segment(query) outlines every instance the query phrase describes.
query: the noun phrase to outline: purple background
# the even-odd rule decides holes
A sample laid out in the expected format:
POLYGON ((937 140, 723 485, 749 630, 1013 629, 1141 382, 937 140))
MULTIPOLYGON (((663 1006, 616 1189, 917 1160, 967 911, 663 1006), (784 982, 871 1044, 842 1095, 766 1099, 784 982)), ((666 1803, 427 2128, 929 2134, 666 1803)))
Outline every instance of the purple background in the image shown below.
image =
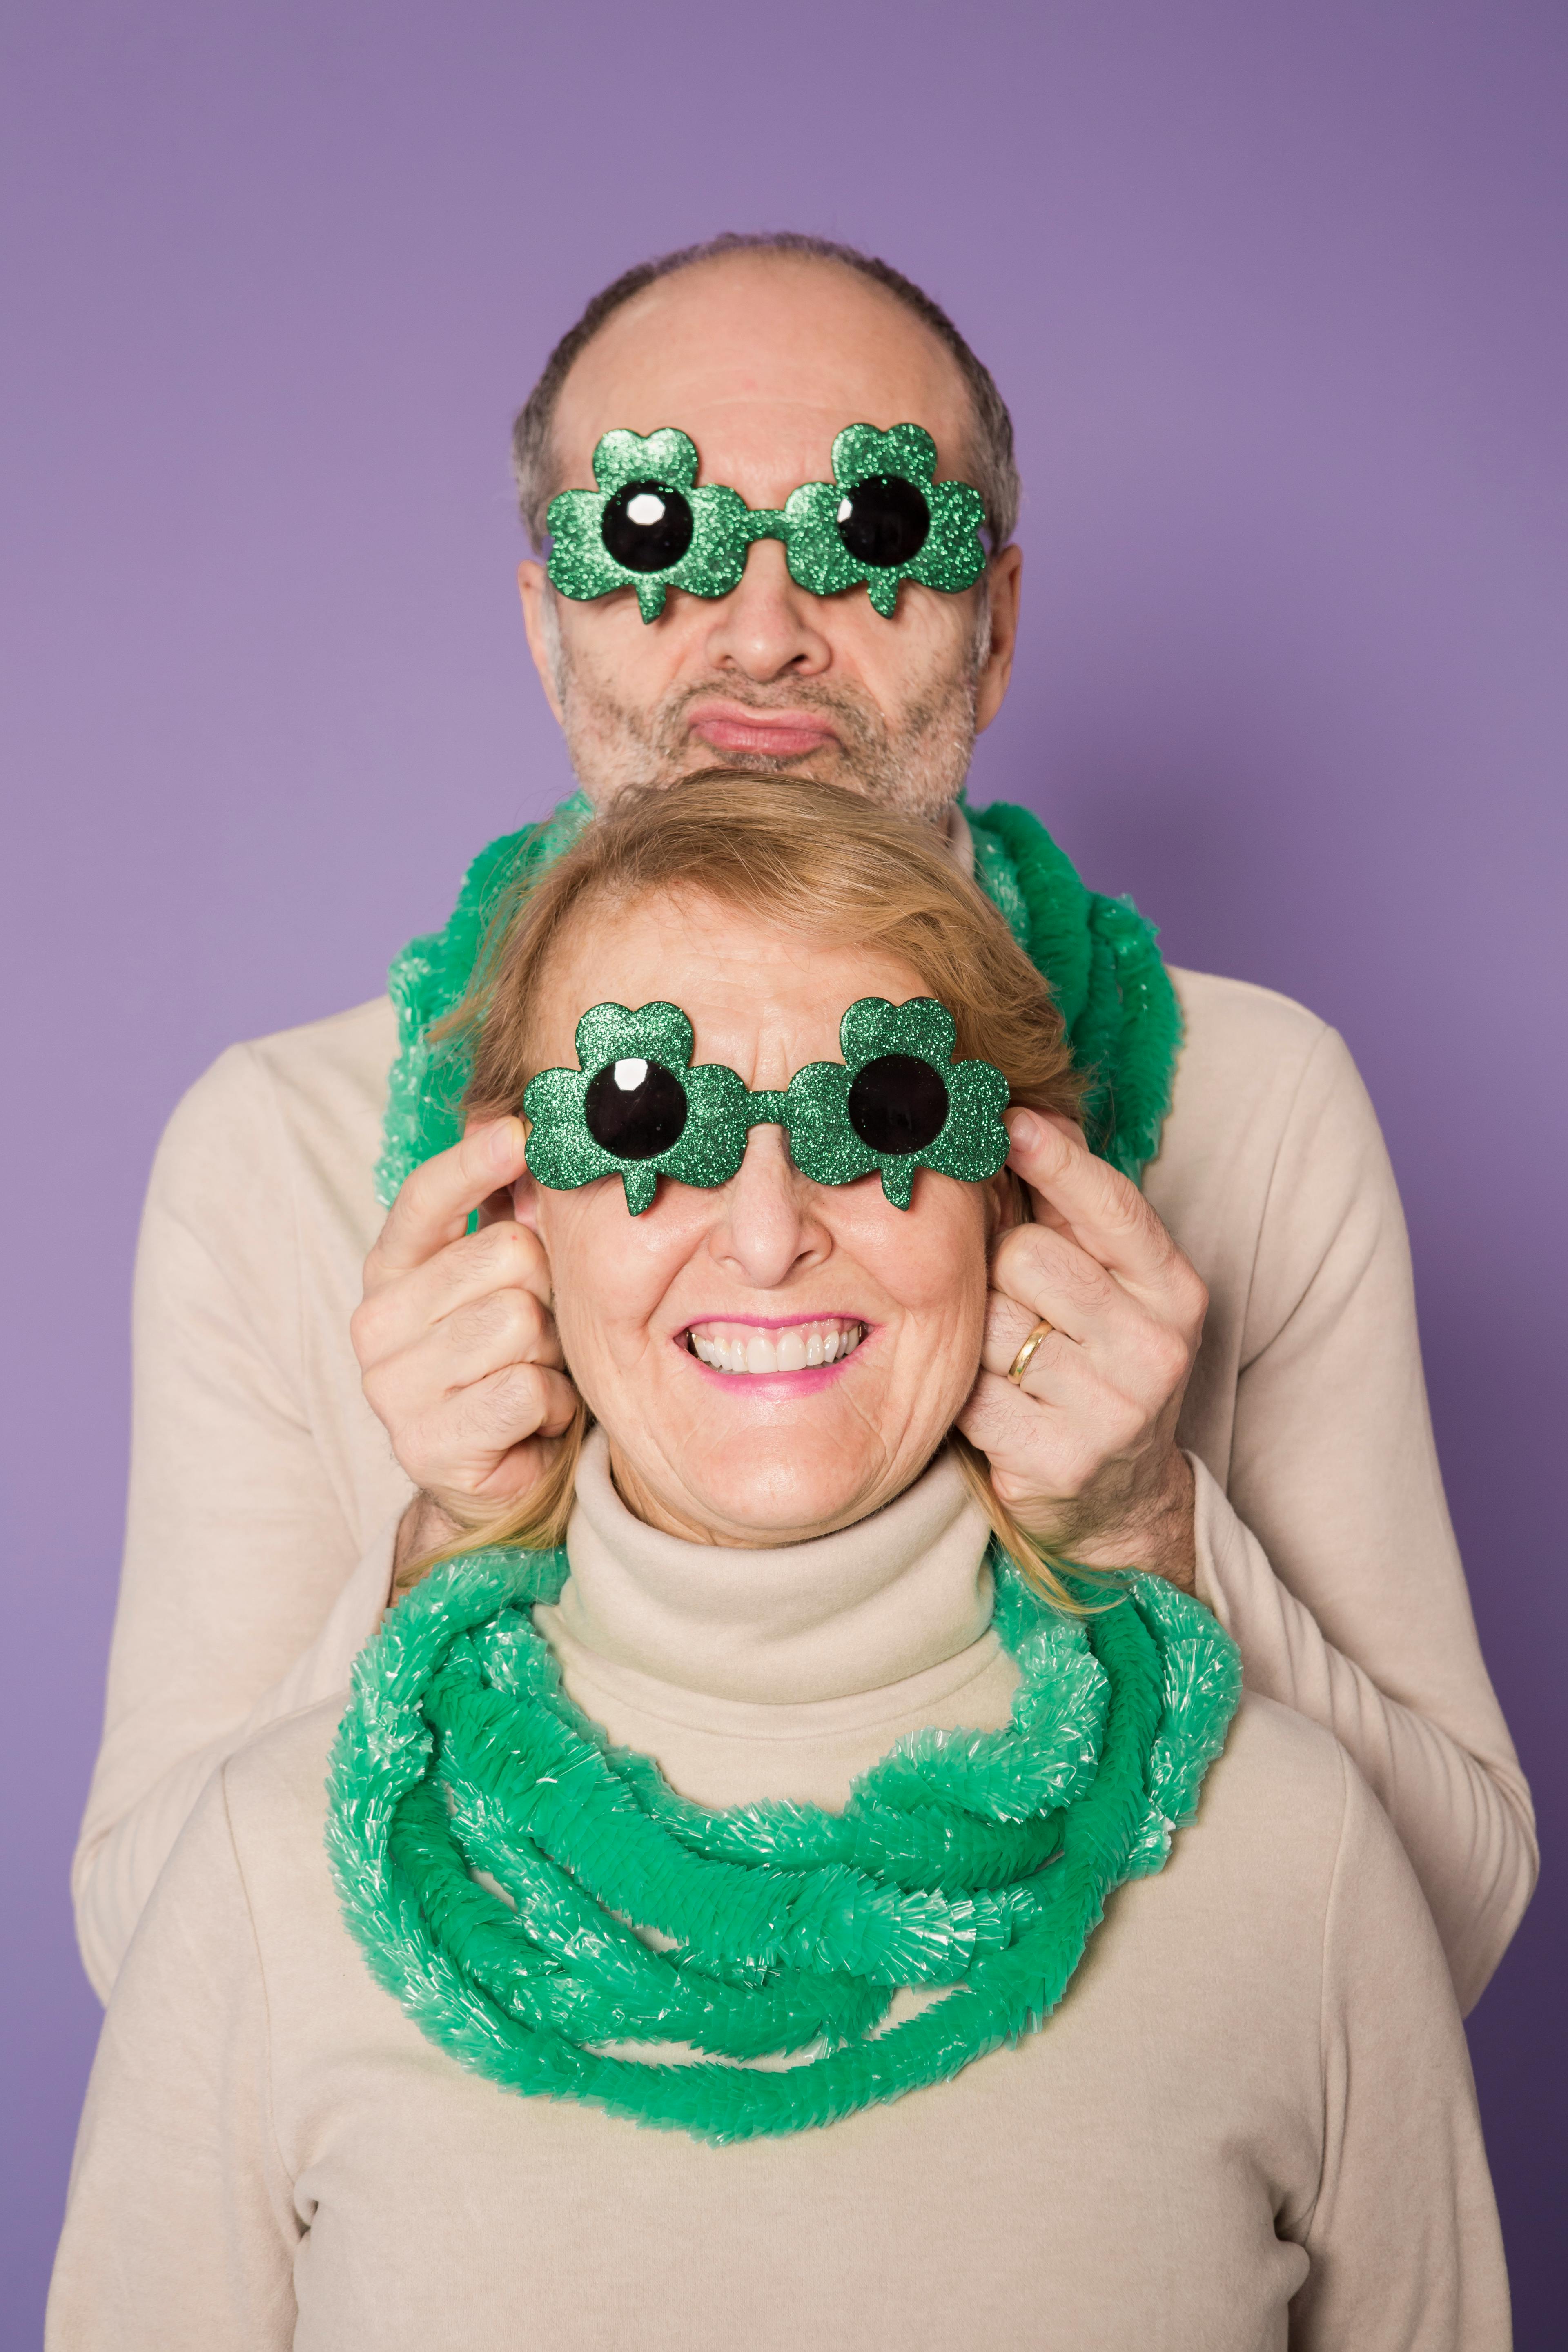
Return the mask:
MULTIPOLYGON (((1489 1654, 1551 1832, 1563 1811, 1563 1103, 1558 907, 1563 872, 1566 15, 1553 5, 577 5, 13 1, 0 35, 6 394, 1 533, 15 566, 5 604, 11 1147, 5 1156, 10 1792, 0 2003, 8 2053, 4 2344, 33 2344, 97 2011, 74 1959, 64 1874, 97 1731, 126 1454, 126 1297, 137 1206, 155 1135, 180 1091, 226 1043, 369 997, 404 937, 441 919, 471 851, 561 793, 567 766, 526 662, 510 577, 520 550, 504 465, 509 413, 586 294, 635 257, 730 226, 798 225, 885 250, 952 310, 1014 404, 1027 485, 1026 636, 1010 704, 981 749, 975 785, 1037 806, 1098 887, 1134 892, 1178 959, 1298 994, 1345 1031, 1382 1110, 1411 1215, 1438 1432, 1489 1654)), ((1561 2199, 1560 1884, 1550 1880, 1471 2028, 1526 2347, 1555 2336, 1561 2199)))

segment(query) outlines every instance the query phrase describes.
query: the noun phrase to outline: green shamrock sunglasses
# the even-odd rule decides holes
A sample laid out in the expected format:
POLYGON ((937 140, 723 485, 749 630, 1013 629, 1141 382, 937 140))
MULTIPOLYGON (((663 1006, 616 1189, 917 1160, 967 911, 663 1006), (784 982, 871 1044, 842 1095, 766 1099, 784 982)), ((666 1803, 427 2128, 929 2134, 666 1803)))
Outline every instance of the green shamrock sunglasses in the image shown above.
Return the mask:
POLYGON ((629 1213, 639 1214, 654 1201, 659 1173, 700 1188, 721 1186, 737 1173, 753 1125, 782 1124, 796 1167, 812 1181, 836 1187, 879 1171, 887 1201, 907 1210, 917 1167, 927 1167, 963 1181, 983 1181, 1003 1168, 1011 1144, 1000 1114, 1008 1103, 1009 1085, 1002 1071, 980 1060, 952 1061, 955 1024, 945 1006, 927 996, 900 1004, 869 996, 851 1004, 839 1024, 843 1063, 814 1063, 796 1072, 784 1092, 751 1091, 737 1073, 722 1064, 691 1065, 694 1035, 690 1021, 673 1003, 655 1002, 635 1011, 609 1002, 584 1012, 574 1034, 580 1067, 542 1070, 527 1086, 522 1108, 532 1125, 527 1146, 528 1169, 546 1187, 564 1191, 619 1172, 629 1213))
POLYGON ((832 480, 795 488, 783 509, 752 509, 733 488, 695 483, 699 452, 686 433, 667 426, 645 437, 619 428, 602 436, 593 455, 595 491, 567 490, 552 500, 546 520, 552 542, 547 574, 556 590, 575 600, 591 600, 627 586, 635 588, 645 624, 660 615, 670 585, 702 597, 722 597, 739 586, 751 542, 770 537, 784 541, 791 576, 810 593, 825 596, 865 583, 876 610, 892 618, 900 582, 907 578, 948 593, 972 586, 985 566, 985 552, 978 534, 985 511, 980 493, 963 481, 934 482, 935 444, 924 428, 906 422, 884 433, 864 424, 841 430, 832 446, 832 480))

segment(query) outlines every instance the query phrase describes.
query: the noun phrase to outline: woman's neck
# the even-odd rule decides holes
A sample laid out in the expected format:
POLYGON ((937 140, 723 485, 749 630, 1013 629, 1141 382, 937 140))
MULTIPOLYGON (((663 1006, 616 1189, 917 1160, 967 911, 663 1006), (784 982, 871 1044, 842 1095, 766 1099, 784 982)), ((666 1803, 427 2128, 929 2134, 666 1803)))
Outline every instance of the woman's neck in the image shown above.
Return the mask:
POLYGON ((943 1453, 903 1495, 868 1519, 830 1536, 780 1549, 739 1550, 687 1542, 635 1518, 615 1489, 605 1433, 595 1429, 584 1449, 566 1546, 572 1572, 552 1618, 581 1649, 668 1685, 727 1700, 775 1705, 808 1704, 886 1687, 953 1659, 978 1641, 989 1625, 993 1603, 985 1521, 951 1456, 943 1453))

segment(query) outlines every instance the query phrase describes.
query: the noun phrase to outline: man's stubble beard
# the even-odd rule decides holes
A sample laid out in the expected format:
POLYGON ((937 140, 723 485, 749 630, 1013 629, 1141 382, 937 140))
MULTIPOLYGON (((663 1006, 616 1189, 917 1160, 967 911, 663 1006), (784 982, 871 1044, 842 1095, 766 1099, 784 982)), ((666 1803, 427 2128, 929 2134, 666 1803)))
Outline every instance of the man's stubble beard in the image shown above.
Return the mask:
POLYGON ((618 698, 608 685, 584 673, 563 642, 553 589, 546 587, 542 616, 552 676, 570 757, 579 782, 596 807, 605 808, 626 787, 671 783, 687 773, 715 765, 763 775, 801 773, 858 791, 875 803, 929 822, 941 821, 962 788, 970 765, 974 737, 976 687, 990 645, 989 597, 984 595, 960 667, 905 708, 896 727, 869 698, 795 678, 768 688, 725 672, 681 688, 644 712, 618 698), (830 723, 837 740, 810 755, 784 757, 719 750, 691 739, 685 722, 692 706, 718 696, 740 708, 817 713, 830 723))

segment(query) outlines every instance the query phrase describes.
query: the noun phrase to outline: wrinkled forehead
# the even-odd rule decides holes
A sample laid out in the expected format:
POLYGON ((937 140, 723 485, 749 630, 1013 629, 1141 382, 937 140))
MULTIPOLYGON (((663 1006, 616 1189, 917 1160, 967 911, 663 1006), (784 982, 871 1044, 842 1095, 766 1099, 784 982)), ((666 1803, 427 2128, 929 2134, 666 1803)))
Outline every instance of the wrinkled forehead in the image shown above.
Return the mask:
POLYGON ((800 483, 828 478, 832 439, 848 424, 920 423, 937 441, 937 475, 962 478, 973 464, 972 412, 966 385, 954 358, 939 338, 893 295, 840 264, 793 256, 749 256, 701 264, 648 287, 612 318, 574 362, 563 387, 555 419, 556 488, 593 488, 592 451, 604 433, 621 427, 644 435, 668 425, 680 427, 698 446, 700 481, 725 483, 753 505, 779 506, 800 483))
POLYGON ((581 900, 539 976, 529 1024, 529 1062, 533 1069, 574 1065, 576 1024, 592 1005, 613 1001, 635 1009, 653 1001, 674 1002, 694 1027, 696 1061, 726 1063, 753 1087, 782 1086, 805 1062, 839 1058, 839 1024, 847 1006, 865 995, 883 995, 897 1003, 926 992, 919 976, 903 958, 872 943, 835 940, 773 923, 704 893, 663 891, 633 900, 581 900))

